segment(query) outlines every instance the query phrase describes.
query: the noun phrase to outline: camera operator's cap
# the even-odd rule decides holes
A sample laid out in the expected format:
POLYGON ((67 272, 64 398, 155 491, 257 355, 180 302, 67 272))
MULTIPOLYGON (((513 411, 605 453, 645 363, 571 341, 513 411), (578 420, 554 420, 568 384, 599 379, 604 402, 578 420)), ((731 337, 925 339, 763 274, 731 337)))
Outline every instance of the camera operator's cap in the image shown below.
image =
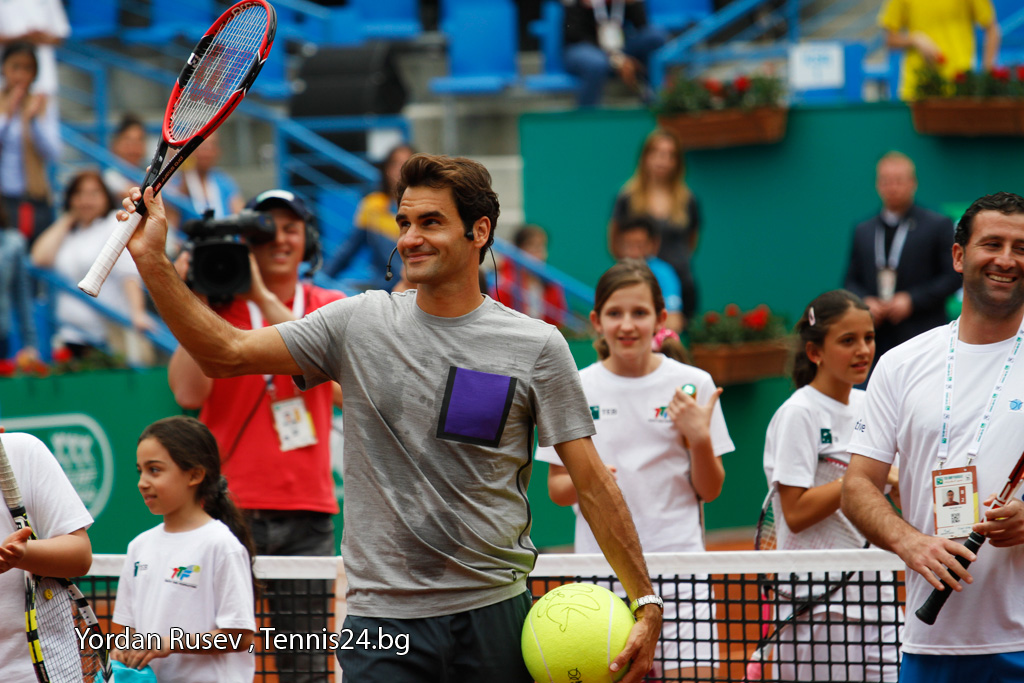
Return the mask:
POLYGON ((262 192, 248 202, 245 208, 260 211, 276 207, 283 207, 292 211, 306 222, 314 218, 303 199, 290 191, 282 189, 273 189, 262 192))

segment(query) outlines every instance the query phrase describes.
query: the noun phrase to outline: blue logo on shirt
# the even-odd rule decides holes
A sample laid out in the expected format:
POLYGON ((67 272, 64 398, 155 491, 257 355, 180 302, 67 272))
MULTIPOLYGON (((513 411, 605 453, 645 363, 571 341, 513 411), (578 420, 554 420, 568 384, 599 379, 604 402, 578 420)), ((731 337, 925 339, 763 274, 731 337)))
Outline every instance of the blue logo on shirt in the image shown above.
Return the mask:
POLYGON ((1019 399, 1012 399, 1009 403, 1009 407, 1011 411, 1021 411, 1022 407, 1024 407, 1024 403, 1019 399))

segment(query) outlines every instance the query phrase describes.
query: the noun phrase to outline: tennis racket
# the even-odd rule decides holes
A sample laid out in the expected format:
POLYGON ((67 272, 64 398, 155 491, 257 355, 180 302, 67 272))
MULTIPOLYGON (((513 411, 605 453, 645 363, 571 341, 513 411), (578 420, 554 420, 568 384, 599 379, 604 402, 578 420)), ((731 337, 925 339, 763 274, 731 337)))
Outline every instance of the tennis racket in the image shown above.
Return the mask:
MULTIPOLYGON (((111 680, 112 670, 101 629, 95 614, 79 588, 65 578, 37 577, 25 571, 25 589, 26 597, 25 620, 27 638, 36 677, 39 683, 97 683, 111 680)), ((19 489, 0 436, 0 489, 17 529, 31 528, 19 489)), ((37 538, 33 530, 31 539, 37 538)))
MULTIPOLYGON (((194 150, 223 123, 248 92, 269 54, 276 30, 276 12, 265 0, 242 0, 226 10, 199 41, 179 74, 166 108, 161 139, 142 184, 143 191, 151 186, 156 194, 194 150), (176 155, 164 167, 164 160, 169 147, 178 148, 176 155)), ((118 225, 85 277, 78 285, 81 290, 95 297, 146 212, 144 201, 140 199, 135 205, 136 211, 118 225)))
MULTIPOLYGON (((933 625, 939 613, 949 597, 954 592, 953 587, 947 583, 947 589, 933 589, 932 593, 915 613, 918 618, 926 624, 933 625)), ((1002 489, 995 499, 994 503, 995 507, 1001 507, 1007 504, 1015 495, 1024 480, 1024 452, 1015 465, 1002 489)), ((965 547, 976 554, 986 541, 986 537, 981 534, 972 531, 964 543, 965 547)), ((964 557, 956 556, 957 562, 964 568, 968 567, 971 562, 964 557)), ((959 584, 960 577, 952 572, 952 578, 959 584)))
MULTIPOLYGON (((761 636, 747 664, 745 681, 763 681, 763 663, 769 659, 773 648, 782 631, 818 605, 826 603, 846 586, 855 572, 845 572, 835 581, 826 573, 820 580, 816 577, 809 581, 799 579, 795 574, 784 580, 776 575, 758 574, 761 636), (780 601, 790 602, 793 608, 791 614, 781 621, 773 619, 772 606, 780 601)), ((773 485, 763 503, 755 537, 755 550, 795 550, 868 547, 866 540, 848 519, 837 512, 798 534, 778 525, 783 516, 777 485, 773 485)), ((828 456, 819 456, 813 486, 817 487, 839 479, 846 473, 848 463, 828 456)))

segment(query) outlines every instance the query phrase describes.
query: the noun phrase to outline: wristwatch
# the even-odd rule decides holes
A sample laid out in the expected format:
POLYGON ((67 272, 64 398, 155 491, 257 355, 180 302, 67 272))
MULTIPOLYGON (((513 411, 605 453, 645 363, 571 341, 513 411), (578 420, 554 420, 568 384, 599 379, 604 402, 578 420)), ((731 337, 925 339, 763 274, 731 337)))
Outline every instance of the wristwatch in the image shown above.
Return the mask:
POLYGON ((643 596, 633 601, 630 605, 630 611, 635 615, 640 608, 648 604, 656 604, 664 612, 664 603, 661 597, 652 594, 650 595, 643 596))

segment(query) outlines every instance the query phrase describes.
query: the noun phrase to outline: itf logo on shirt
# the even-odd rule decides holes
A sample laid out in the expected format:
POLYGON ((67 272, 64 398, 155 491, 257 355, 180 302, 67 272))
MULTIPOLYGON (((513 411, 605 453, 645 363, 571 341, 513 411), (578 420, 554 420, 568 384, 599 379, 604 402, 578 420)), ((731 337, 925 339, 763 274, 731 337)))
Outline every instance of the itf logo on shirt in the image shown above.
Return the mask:
POLYGON ((820 436, 821 444, 829 444, 833 443, 832 437, 830 429, 822 428, 820 431, 820 436))
POLYGON ((653 417, 648 422, 666 422, 671 421, 667 414, 667 406, 661 406, 653 408, 653 417))
POLYGON ((186 566, 175 567, 171 569, 171 577, 164 582, 195 588, 196 575, 201 571, 199 565, 184 565, 186 566), (188 581, 191 577, 192 581, 188 581))

